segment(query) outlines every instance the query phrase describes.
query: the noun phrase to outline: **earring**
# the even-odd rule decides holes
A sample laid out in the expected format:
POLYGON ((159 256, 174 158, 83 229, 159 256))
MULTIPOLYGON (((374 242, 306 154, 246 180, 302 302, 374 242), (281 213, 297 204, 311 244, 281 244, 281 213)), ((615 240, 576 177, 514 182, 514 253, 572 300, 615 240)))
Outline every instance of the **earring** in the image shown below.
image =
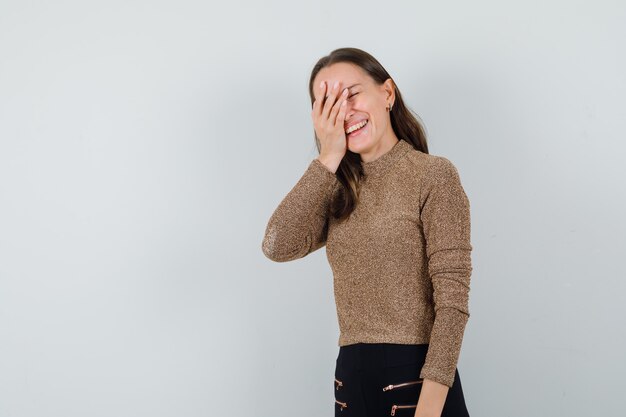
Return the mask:
POLYGON ((393 105, 391 102, 388 107, 386 109, 390 112, 392 111, 392 107, 393 105))

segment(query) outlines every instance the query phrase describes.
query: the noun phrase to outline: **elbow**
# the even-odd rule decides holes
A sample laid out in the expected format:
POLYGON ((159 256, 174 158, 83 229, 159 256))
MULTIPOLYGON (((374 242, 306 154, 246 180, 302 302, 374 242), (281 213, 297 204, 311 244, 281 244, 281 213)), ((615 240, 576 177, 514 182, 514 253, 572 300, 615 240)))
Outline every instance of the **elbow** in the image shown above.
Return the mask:
POLYGON ((277 262, 286 262, 288 259, 280 251, 276 249, 276 247, 269 244, 265 238, 262 244, 262 251, 266 258, 272 261, 277 262))
POLYGON ((434 288, 433 297, 435 314, 443 313, 444 314, 462 315, 468 318, 470 314, 469 307, 469 295, 470 291, 469 280, 469 274, 464 276, 455 276, 439 277, 433 280, 434 288))
POLYGON ((469 308, 467 302, 462 304, 444 305, 436 305, 434 309, 436 316, 437 314, 444 315, 449 315, 458 317, 462 318, 466 320, 470 318, 470 313, 469 308))
POLYGON ((267 233, 262 242, 262 251, 266 258, 272 261, 281 263, 298 259, 304 256, 306 252, 303 253, 303 249, 289 244, 284 244, 284 240, 277 237, 275 233, 267 233))
POLYGON ((272 261, 277 262, 282 262, 283 257, 277 247, 273 240, 274 239, 270 239, 270 235, 266 235, 262 242, 261 248, 263 253, 265 257, 272 261))

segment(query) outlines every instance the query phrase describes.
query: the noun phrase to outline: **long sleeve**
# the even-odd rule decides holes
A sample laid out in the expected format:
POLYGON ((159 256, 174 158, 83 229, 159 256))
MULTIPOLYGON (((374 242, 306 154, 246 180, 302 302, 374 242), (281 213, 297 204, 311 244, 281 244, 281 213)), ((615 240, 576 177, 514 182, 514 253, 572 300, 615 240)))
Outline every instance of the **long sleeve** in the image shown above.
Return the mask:
POLYGON ((421 371, 420 377, 430 379, 452 387, 466 324, 469 318, 469 303, 470 279, 472 268, 471 262, 470 223, 470 207, 468 198, 461 184, 457 168, 447 159, 442 156, 435 158, 424 178, 420 194, 420 216, 426 243, 426 253, 428 261, 428 272, 432 282, 435 316, 425 363, 421 371))
POLYGON ((329 209, 332 195, 339 183, 338 177, 316 158, 310 164, 300 179, 284 198, 272 214, 267 225, 262 243, 262 250, 265 256, 271 260, 278 262, 285 262, 301 258, 324 246, 327 238, 329 209))

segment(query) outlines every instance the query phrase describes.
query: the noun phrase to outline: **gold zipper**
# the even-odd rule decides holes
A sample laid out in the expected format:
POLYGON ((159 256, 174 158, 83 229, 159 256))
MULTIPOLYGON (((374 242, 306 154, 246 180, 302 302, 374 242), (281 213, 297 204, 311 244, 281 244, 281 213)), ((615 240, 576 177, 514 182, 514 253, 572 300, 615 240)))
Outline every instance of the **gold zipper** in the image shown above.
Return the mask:
POLYGON ((416 408, 417 404, 413 405, 393 405, 391 409, 391 416, 394 416, 395 414, 396 409, 405 408, 416 408))
POLYGON ((387 391, 390 390, 404 386, 416 384, 421 383, 423 382, 423 378, 419 380, 406 382, 398 384, 391 384, 382 388, 383 391, 387 391))
POLYGON ((337 385, 336 389, 339 390, 339 388, 343 386, 343 382, 339 380, 336 377, 335 379, 335 383, 336 381, 337 385))
POLYGON ((343 409, 348 407, 347 402, 341 402, 336 399, 335 398, 335 402, 341 406, 340 412, 341 411, 343 411, 343 409))

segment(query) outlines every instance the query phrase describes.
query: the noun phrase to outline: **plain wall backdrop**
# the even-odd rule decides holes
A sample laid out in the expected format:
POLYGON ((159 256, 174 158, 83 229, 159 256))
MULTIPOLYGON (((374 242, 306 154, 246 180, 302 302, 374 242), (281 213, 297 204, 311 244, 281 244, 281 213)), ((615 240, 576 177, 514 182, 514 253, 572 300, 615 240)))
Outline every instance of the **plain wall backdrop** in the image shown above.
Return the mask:
POLYGON ((626 348, 625 198, 626 106, 626 4, 622 1, 475 1, 471 2, 287 1, 28 1, 0 0, 0 417, 331 416, 334 410, 333 379, 338 333, 331 272, 323 249, 293 263, 273 263, 262 255, 261 243, 268 218, 316 155, 307 85, 314 61, 338 47, 354 46, 372 53, 392 75, 410 108, 420 116, 428 131, 430 153, 445 156, 456 165, 471 203, 473 258, 470 314, 458 365, 471 415, 489 417, 622 415, 626 348))

